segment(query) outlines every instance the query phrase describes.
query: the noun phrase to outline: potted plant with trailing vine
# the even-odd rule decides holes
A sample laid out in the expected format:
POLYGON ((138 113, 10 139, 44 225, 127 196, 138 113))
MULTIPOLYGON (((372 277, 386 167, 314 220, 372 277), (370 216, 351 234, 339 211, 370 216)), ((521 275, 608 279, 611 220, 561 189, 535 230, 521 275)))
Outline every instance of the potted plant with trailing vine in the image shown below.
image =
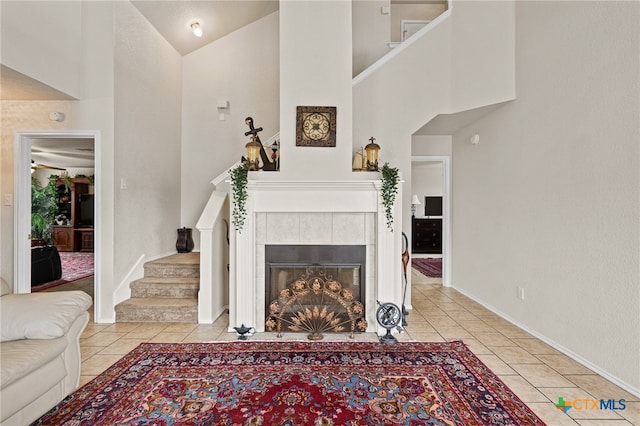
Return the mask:
POLYGON ((31 181, 31 233, 32 245, 36 246, 47 245, 51 244, 52 240, 51 235, 51 226, 55 219, 56 214, 58 210, 57 199, 57 193, 55 183, 51 181, 43 187, 33 175, 31 181))
POLYGON ((246 201, 248 197, 248 193, 247 189, 249 165, 245 162, 242 163, 230 170, 230 174, 233 203, 232 220, 234 227, 237 232, 241 232, 243 228, 247 213, 246 208, 246 201))
POLYGON ((381 169, 382 180, 381 195, 385 211, 387 227, 393 232, 393 207, 398 190, 399 176, 399 168, 391 167, 386 162, 381 169))

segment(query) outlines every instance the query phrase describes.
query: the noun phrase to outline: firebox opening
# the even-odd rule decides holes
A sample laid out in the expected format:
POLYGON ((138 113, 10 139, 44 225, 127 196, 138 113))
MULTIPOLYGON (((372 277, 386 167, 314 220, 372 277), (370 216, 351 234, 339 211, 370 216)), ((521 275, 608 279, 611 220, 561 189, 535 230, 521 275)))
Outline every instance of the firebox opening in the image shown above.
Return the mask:
MULTIPOLYGON (((366 264, 366 246, 362 245, 265 245, 265 312, 270 313, 273 308, 272 303, 282 297, 282 292, 298 283, 304 282, 310 284, 314 276, 320 277, 321 283, 338 282, 341 288, 341 294, 352 295, 353 302, 359 305, 357 309, 364 309, 365 296, 366 264)), ((338 303, 331 297, 319 297, 318 310, 325 308, 330 311, 343 302, 338 303)))

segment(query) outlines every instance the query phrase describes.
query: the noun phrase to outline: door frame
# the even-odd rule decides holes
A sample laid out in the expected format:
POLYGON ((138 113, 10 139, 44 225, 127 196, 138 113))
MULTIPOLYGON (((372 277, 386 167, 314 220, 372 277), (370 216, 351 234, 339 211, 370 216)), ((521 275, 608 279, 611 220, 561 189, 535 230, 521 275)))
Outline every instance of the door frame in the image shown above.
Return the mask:
MULTIPOLYGON (((31 247, 30 243, 31 225, 31 156, 32 140, 45 138, 50 139, 92 138, 94 142, 94 185, 95 189, 94 224, 95 229, 94 240, 94 299, 100 295, 101 282, 100 278, 101 264, 102 219, 101 210, 103 189, 102 184, 102 171, 98 155, 101 151, 101 140, 99 131, 78 131, 67 130, 63 131, 16 131, 14 138, 14 191, 15 195, 14 212, 14 275, 13 280, 15 293, 31 293, 31 247)), ((95 299, 94 306, 100 306, 95 299)))
POLYGON ((409 38, 405 36, 408 31, 406 28, 407 25, 421 25, 421 28, 417 32, 419 31, 431 22, 431 20, 426 20, 406 19, 401 19, 400 28, 400 41, 403 42, 409 38))
POLYGON ((445 287, 451 287, 451 265, 452 261, 451 254, 451 156, 426 156, 418 155, 410 157, 412 164, 422 162, 438 162, 442 164, 443 172, 442 193, 443 191, 442 234, 442 254, 443 258, 442 285, 445 287))

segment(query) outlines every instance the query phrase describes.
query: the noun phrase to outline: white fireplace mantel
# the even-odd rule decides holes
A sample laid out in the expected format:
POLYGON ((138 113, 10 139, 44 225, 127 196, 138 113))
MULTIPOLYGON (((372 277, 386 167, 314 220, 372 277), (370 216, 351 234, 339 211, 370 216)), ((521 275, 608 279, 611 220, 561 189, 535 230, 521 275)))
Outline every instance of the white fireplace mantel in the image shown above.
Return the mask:
MULTIPOLYGON (((376 301, 402 303, 401 231, 391 231, 387 226, 384 207, 380 196, 381 180, 318 180, 300 181, 258 180, 250 179, 248 183, 247 215, 243 229, 232 233, 230 240, 229 330, 242 324, 254 327, 259 332, 264 331, 265 311, 264 244, 363 244, 367 246, 366 309, 367 331, 384 332, 375 322, 376 301)), ((394 229, 402 230, 400 201, 394 204, 394 229)), ((402 200, 400 184, 396 200, 402 200)))

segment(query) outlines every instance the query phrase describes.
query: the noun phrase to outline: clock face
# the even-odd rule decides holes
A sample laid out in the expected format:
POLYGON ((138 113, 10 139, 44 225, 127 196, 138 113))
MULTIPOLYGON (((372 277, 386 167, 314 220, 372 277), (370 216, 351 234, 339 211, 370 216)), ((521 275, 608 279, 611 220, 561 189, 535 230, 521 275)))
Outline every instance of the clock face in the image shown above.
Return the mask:
POLYGON ((296 112, 296 146, 334 147, 336 142, 336 107, 328 107, 320 106, 316 107, 304 106, 298 106, 296 112))
POLYGON ((303 131, 306 137, 313 141, 317 141, 326 139, 330 130, 330 123, 328 115, 326 114, 315 112, 317 113, 305 114, 303 121, 303 131))

